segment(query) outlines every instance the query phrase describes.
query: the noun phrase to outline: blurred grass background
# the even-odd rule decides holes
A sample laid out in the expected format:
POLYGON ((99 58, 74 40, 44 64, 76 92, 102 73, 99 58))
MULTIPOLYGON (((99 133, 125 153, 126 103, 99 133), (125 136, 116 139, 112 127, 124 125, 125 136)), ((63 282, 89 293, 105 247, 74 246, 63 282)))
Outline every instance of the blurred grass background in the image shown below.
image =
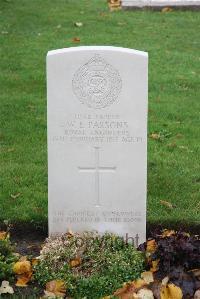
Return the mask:
POLYGON ((0 74, 0 128, 0 223, 8 219, 11 223, 26 224, 34 228, 39 227, 47 228, 47 169, 46 118, 46 89, 45 58, 48 50, 81 45, 111 45, 131 48, 149 52, 149 111, 148 134, 148 206, 147 215, 149 224, 154 225, 160 224, 167 227, 174 226, 186 226, 191 227, 200 225, 200 167, 199 163, 200 153, 199 127, 200 123, 199 87, 200 45, 200 12, 182 11, 174 11, 166 13, 147 10, 110 12, 106 0, 0 0, 0 41, 1 45, 0 74), (76 27, 74 22, 82 22, 84 26, 76 27), (161 201, 168 201, 169 205, 161 201))

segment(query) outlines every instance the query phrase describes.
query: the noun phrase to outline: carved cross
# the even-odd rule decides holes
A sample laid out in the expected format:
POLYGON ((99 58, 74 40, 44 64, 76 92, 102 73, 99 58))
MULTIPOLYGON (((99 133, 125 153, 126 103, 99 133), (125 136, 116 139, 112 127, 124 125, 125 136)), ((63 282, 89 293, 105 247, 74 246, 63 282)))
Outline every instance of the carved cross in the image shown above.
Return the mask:
POLYGON ((99 153, 100 147, 94 147, 95 157, 95 163, 93 167, 92 166, 82 167, 78 167, 79 171, 79 172, 90 173, 92 173, 91 172, 95 174, 95 206, 98 207, 100 206, 100 173, 112 173, 116 171, 116 166, 112 166, 108 167, 104 166, 100 166, 100 155, 99 153))

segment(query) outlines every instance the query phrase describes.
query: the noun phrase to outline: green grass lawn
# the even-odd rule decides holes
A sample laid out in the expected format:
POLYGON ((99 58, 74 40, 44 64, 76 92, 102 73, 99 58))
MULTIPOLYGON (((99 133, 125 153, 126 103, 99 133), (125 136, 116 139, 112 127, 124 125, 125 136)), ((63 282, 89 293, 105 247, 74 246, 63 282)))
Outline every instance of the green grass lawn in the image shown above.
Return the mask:
POLYGON ((0 73, 1 90, 0 123, 1 130, 0 137, 1 146, 0 153, 0 221, 7 220, 20 223, 29 223, 33 226, 47 225, 47 168, 46 117, 46 100, 45 57, 48 50, 81 45, 109 45, 127 47, 149 52, 149 99, 148 146, 148 222, 152 224, 160 223, 168 227, 176 224, 181 225, 200 225, 200 168, 199 164, 200 154, 200 103, 198 86, 200 78, 199 72, 200 60, 200 16, 199 12, 183 11, 175 11, 167 13, 152 11, 127 11, 109 12, 105 0, 0 0, 0 42, 1 46, 0 73), (170 202, 175 206, 171 209, 160 203, 161 199, 170 202), (153 132, 160 135, 159 141, 150 137, 153 132), (74 26, 74 22, 83 22, 83 27, 74 26), (74 37, 80 38, 80 42, 73 42, 74 37))

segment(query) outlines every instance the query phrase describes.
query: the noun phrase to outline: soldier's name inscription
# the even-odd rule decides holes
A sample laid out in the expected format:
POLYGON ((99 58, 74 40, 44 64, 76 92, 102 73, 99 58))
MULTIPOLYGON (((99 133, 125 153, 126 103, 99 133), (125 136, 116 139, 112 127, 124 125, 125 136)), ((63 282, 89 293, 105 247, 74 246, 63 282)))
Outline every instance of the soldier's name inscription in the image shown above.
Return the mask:
POLYGON ((66 116, 66 121, 60 125, 61 129, 61 134, 52 136, 53 141, 81 142, 82 143, 86 142, 93 143, 91 142, 108 143, 115 143, 119 142, 126 143, 131 142, 133 143, 142 142, 142 137, 137 135, 137 132, 131 132, 131 129, 127 120, 123 120, 119 114, 114 115, 110 114, 103 115, 105 114, 72 114, 66 116))

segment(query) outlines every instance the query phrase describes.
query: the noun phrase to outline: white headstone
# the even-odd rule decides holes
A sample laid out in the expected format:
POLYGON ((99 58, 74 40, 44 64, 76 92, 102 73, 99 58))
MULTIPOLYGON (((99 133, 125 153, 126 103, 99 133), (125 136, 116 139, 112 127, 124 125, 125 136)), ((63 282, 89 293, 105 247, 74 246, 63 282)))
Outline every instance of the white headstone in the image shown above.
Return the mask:
POLYGON ((122 0, 122 6, 123 8, 140 7, 140 8, 145 7, 150 7, 161 8, 166 6, 179 7, 190 7, 198 9, 198 8, 200 4, 200 0, 122 0))
POLYGON ((147 162, 147 111, 148 77, 147 73, 148 57, 147 53, 130 49, 104 46, 94 46, 90 47, 80 47, 56 50, 48 52, 47 61, 48 121, 48 175, 49 235, 64 233, 69 229, 75 231, 96 230, 100 232, 110 231, 126 238, 133 238, 140 243, 145 240, 146 222, 146 184, 147 162))

